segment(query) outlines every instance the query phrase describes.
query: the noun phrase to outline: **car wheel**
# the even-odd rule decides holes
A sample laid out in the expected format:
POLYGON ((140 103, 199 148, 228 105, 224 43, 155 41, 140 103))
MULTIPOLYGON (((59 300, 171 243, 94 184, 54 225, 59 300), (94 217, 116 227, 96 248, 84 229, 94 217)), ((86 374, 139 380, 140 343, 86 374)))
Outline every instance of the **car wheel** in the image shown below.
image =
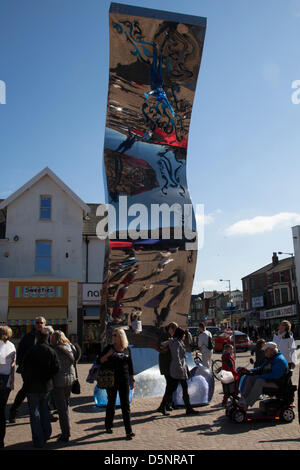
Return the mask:
POLYGON ((280 414, 281 420, 287 423, 289 423, 293 421, 295 417, 295 414, 292 408, 288 407, 283 409, 280 414))
POLYGON ((237 423, 240 424, 246 421, 246 412, 240 409, 236 409, 232 411, 230 415, 232 420, 237 423))

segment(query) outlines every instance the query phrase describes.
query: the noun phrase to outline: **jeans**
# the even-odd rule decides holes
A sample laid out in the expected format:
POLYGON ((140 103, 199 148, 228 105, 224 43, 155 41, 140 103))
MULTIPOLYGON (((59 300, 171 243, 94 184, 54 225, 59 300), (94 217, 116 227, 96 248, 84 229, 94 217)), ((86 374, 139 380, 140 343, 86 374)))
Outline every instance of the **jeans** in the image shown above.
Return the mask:
POLYGON ((39 448, 43 447, 47 440, 50 438, 52 430, 50 419, 50 416, 48 404, 48 393, 28 393, 27 396, 29 409, 31 430, 32 432, 32 437, 34 446, 39 448))
POLYGON ((169 375, 164 375, 166 382, 166 386, 164 395, 162 401, 160 405, 160 407, 168 406, 172 406, 173 402, 172 398, 168 404, 167 402, 166 404, 165 399, 169 393, 170 388, 174 387, 173 386, 173 380, 171 376, 169 375))
POLYGON ((112 427, 114 417, 115 413, 115 406, 117 394, 118 390, 119 392, 120 402, 122 413, 126 434, 130 434, 132 431, 130 419, 129 389, 129 380, 125 380, 121 383, 116 383, 115 386, 106 390, 107 392, 108 401, 106 411, 105 424, 106 430, 112 427))
POLYGON ((190 402, 188 391, 188 384, 186 379, 176 379, 172 377, 169 377, 169 379, 167 383, 166 389, 161 406, 166 407, 168 403, 172 402, 172 397, 177 388, 179 383, 181 384, 182 388, 182 395, 186 410, 189 411, 192 409, 190 402))
POLYGON ((65 387, 60 387, 54 388, 53 392, 52 392, 57 411, 59 416, 59 420, 63 438, 70 438, 70 423, 69 406, 69 402, 71 391, 71 386, 67 386, 65 387))
POLYGON ((266 387, 271 388, 278 389, 278 387, 275 383, 269 382, 263 379, 259 378, 259 376, 251 376, 247 375, 244 379, 241 390, 241 396, 245 401, 248 406, 252 406, 257 401, 259 397, 263 392, 263 388, 266 387))
POLYGON ((3 445, 3 443, 6 431, 6 417, 5 412, 6 406, 11 389, 6 387, 6 386, 9 376, 0 375, 0 380, 0 444, 3 445))

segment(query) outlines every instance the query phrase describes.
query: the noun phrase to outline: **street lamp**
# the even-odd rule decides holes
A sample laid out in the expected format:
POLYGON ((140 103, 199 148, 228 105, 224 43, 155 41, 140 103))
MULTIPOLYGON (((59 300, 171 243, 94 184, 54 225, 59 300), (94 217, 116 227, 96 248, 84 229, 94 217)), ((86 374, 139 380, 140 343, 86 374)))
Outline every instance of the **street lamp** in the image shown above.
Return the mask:
MULTIPOLYGON (((234 331, 232 319, 232 311, 230 311, 231 329, 233 333, 234 351, 234 357, 236 357, 235 337, 234 332, 234 331)), ((231 306, 231 284, 230 280, 222 279, 218 280, 221 282, 228 282, 229 286, 229 302, 231 306)))

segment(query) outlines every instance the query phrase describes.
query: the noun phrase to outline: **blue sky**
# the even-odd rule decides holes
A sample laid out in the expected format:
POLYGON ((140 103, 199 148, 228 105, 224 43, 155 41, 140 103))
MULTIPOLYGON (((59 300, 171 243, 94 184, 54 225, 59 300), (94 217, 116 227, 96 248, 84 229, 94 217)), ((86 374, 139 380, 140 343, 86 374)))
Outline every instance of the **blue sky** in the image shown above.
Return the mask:
MULTIPOLYGON (((299 190, 300 150, 300 106, 292 103, 292 82, 300 79, 300 0, 164 0, 163 10, 207 17, 207 32, 193 109, 188 151, 187 176, 192 202, 205 205, 206 220, 204 246, 199 252, 194 288, 195 293, 212 288, 225 289, 227 284, 218 282, 219 278, 230 279, 232 288, 241 288, 240 278, 270 262, 273 251, 293 252, 291 226, 300 224, 299 190)), ((102 166, 108 68, 108 13, 110 2, 106 0, 0 0, 0 79, 6 83, 6 105, 0 105, 0 197, 6 197, 47 165, 86 202, 104 202, 102 166)), ((118 1, 160 10, 162 1, 118 1)))

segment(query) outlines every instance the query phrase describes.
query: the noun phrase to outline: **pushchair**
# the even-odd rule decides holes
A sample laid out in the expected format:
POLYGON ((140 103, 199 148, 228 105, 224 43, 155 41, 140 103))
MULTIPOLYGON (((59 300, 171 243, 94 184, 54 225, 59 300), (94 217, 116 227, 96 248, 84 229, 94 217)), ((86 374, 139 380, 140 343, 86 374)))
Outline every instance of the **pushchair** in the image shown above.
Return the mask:
POLYGON ((241 382, 243 377, 248 370, 244 368, 237 368, 238 373, 236 379, 232 382, 225 385, 227 392, 230 396, 230 400, 226 407, 226 414, 233 422, 238 423, 253 421, 278 420, 287 423, 289 423, 293 421, 295 417, 294 409, 294 395, 297 388, 292 382, 292 371, 287 371, 283 378, 278 384, 278 388, 264 387, 262 393, 270 398, 260 400, 258 409, 244 410, 238 403, 241 382))

